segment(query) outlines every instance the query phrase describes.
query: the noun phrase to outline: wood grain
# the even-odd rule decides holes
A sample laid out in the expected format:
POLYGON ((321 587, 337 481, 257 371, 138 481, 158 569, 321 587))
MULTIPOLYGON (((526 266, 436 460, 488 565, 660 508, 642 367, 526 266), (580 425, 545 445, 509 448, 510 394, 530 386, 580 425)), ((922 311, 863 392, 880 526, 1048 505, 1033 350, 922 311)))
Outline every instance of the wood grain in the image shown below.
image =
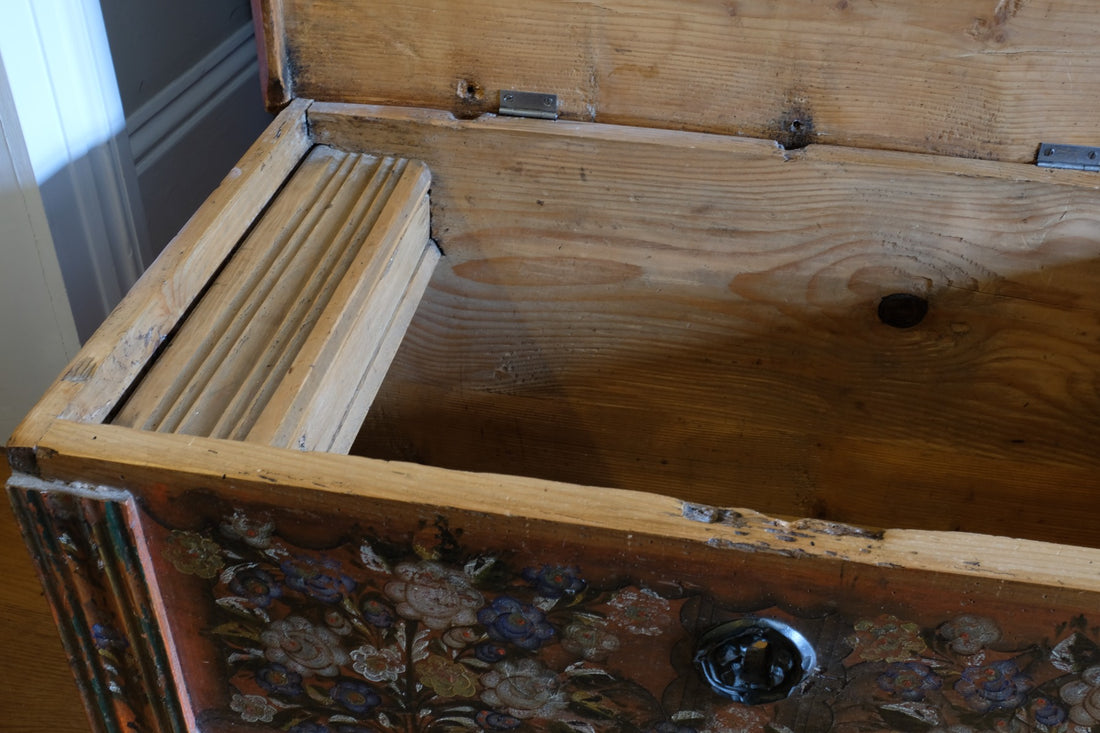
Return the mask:
POLYGON ((1100 465, 1094 438, 1100 419, 1100 196, 1094 176, 1053 174, 1027 166, 817 147, 792 154, 760 141, 583 124, 485 119, 464 123, 440 112, 314 105, 310 125, 319 140, 397 155, 419 155, 433 170, 433 235, 447 253, 365 425, 357 451, 379 457, 664 493, 702 502, 885 526, 964 530, 1085 544, 1097 544, 1092 525, 1100 465), (878 321, 878 300, 897 291, 928 299, 930 313, 918 327, 897 330, 878 321))
POLYGON ((106 419, 221 265, 311 145, 304 119, 309 102, 300 100, 281 113, 166 248, 86 344, 13 435, 10 445, 32 446, 49 421, 58 416, 93 422, 106 419))
MULTIPOLYGON (((350 444, 374 391, 359 394, 364 372, 387 353, 380 347, 405 298, 409 283, 425 264, 429 272, 437 257, 425 257, 426 248, 435 249, 428 240, 428 171, 419 163, 398 159, 353 155, 318 146, 307 156, 141 380, 113 421, 142 429, 240 439, 312 450, 350 444)), ((416 297, 403 308, 415 308, 416 297)))
MULTIPOLYGON (((89 723, 56 630, 53 616, 44 598, 39 581, 10 508, 6 500, 0 512, 0 567, 4 580, 0 596, 0 669, 4 670, 0 692, 0 715, 4 730, 13 733, 89 733, 89 723)), ((11 473, 7 461, 0 461, 0 485, 5 484, 11 473)))
MULTIPOLYGON (((947 584, 990 581, 1002 593, 1022 599, 1036 592, 1036 586, 1065 589, 1075 594, 1100 592, 1100 550, 999 537, 910 530, 890 530, 877 534, 815 520, 781 521, 746 508, 723 513, 717 509, 689 505, 672 497, 503 475, 471 473, 325 453, 307 453, 233 441, 139 431, 112 425, 91 425, 56 420, 39 448, 42 477, 54 481, 85 480, 148 495, 169 512, 172 496, 197 487, 236 502, 286 506, 305 513, 369 506, 372 513, 458 512, 511 526, 558 527, 559 538, 587 542, 592 548, 618 546, 620 550, 676 545, 668 558, 691 563, 694 552, 726 552, 734 560, 841 572, 842 564, 854 569, 902 571, 915 580, 931 573, 947 584)), ((326 528, 304 524, 302 532, 328 538, 326 528)))
POLYGON ((778 140, 792 148, 811 142, 1022 162, 1034 160, 1040 141, 1096 144, 1094 121, 1100 112, 1100 48, 1093 0, 831 0, 823 3, 800 0, 633 0, 513 2, 506 0, 448 3, 431 0, 265 0, 261 3, 269 61, 268 104, 276 108, 297 96, 329 101, 429 107, 468 117, 497 109, 500 89, 527 89, 558 94, 564 118, 630 125, 714 132, 778 140))

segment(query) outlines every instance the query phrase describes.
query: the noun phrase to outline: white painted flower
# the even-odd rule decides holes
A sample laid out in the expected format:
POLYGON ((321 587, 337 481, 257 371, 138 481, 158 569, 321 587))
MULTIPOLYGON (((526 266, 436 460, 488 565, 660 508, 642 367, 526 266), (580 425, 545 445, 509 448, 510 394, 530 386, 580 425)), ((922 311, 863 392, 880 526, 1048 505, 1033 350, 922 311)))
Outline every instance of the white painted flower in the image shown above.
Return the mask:
POLYGON ((274 523, 270 521, 252 521, 242 510, 237 509, 233 514, 222 521, 220 528, 223 534, 231 538, 242 540, 251 546, 261 549, 265 549, 270 545, 272 533, 274 529, 274 523))
POLYGON ((1001 631, 993 620, 985 617, 972 615, 961 615, 939 627, 938 634, 949 643, 950 648, 958 654, 973 655, 982 651, 990 644, 997 642, 1001 637, 1001 631))
POLYGON ((352 651, 350 655, 353 662, 353 669, 369 681, 376 682, 391 682, 396 680, 406 669, 403 655, 397 648, 389 647, 379 649, 371 645, 365 645, 352 651))
POLYGON ((261 636, 261 640, 265 646, 265 655, 268 660, 282 664, 305 677, 320 676, 332 677, 337 675, 340 666, 348 662, 348 654, 341 648, 339 638, 330 629, 315 626, 303 617, 293 616, 286 619, 273 622, 261 636))
POLYGON ((628 588, 620 591, 608 603, 614 610, 612 616, 613 620, 634 634, 653 636, 660 635, 665 627, 672 621, 669 602, 650 590, 645 589, 639 590, 628 588))
POLYGON ((246 722, 259 722, 268 723, 272 721, 274 716, 278 711, 265 697, 258 695, 243 695, 235 692, 230 703, 230 708, 241 715, 242 719, 246 722))
POLYGON ((473 588, 465 574, 453 571, 430 561, 423 561, 418 563, 403 563, 396 568, 397 579, 386 585, 385 592, 395 602, 397 613, 404 618, 423 622, 429 629, 442 630, 454 626, 473 626, 477 621, 476 611, 483 605, 483 598, 480 592, 473 588))
POLYGON ((1068 716, 1073 723, 1088 728, 1095 725, 1100 724, 1100 665, 1088 667, 1083 671, 1080 679, 1067 683, 1060 688, 1060 697, 1064 703, 1071 706, 1068 716))
POLYGON ((577 621, 569 625, 565 630, 561 643, 562 648, 574 655, 590 661, 598 661, 606 658, 608 654, 619 648, 619 641, 617 637, 594 624, 581 621, 577 621))
POLYGON ((481 695, 482 701, 496 709, 518 719, 549 718, 566 707, 565 695, 561 692, 558 676, 536 660, 528 658, 517 661, 506 661, 499 664, 491 671, 481 676, 481 683, 486 688, 481 695))

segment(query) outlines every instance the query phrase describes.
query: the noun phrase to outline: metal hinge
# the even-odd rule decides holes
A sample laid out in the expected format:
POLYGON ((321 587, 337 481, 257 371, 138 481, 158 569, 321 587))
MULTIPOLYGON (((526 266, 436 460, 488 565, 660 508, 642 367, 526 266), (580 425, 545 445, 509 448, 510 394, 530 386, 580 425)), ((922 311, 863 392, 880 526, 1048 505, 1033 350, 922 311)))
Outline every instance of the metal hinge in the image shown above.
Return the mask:
POLYGON ((502 115, 556 120, 558 116, 558 95, 538 92, 529 92, 513 90, 501 90, 499 112, 502 115))
POLYGON ((1100 148, 1087 146, 1042 143, 1039 148, 1036 164, 1040 167, 1100 172, 1100 148))

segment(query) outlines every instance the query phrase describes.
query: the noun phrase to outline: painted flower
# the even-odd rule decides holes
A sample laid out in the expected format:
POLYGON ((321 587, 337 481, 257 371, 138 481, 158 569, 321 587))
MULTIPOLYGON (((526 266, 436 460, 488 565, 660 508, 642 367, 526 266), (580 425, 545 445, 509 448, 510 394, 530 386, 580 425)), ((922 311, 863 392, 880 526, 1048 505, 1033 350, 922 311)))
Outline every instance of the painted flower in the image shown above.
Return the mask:
POLYGON ((397 648, 389 647, 379 649, 371 645, 365 645, 352 651, 350 655, 353 669, 369 681, 376 682, 388 682, 395 681, 400 674, 404 673, 406 668, 403 654, 397 648))
POLYGON ((355 581, 343 572, 339 562, 330 558, 313 558, 305 556, 294 556, 283 561, 279 566, 286 577, 286 586, 325 603, 335 603, 354 590, 356 585, 355 581))
POLYGON ((224 535, 233 539, 239 539, 251 546, 260 549, 265 549, 270 545, 272 533, 274 529, 274 523, 270 521, 253 521, 242 511, 238 509, 233 514, 222 521, 220 528, 224 535))
POLYGON ((489 635, 497 641, 511 643, 529 651, 534 651, 555 634, 553 627, 546 621, 545 613, 537 608, 507 596, 502 596, 493 600, 491 604, 480 610, 477 615, 478 621, 487 628, 489 635))
POLYGON ((620 591, 608 603, 614 610, 612 618, 633 633, 648 636, 658 636, 671 621, 670 603, 655 593, 646 589, 636 590, 628 588, 620 591))
POLYGON ((464 574, 450 570, 430 561, 422 561, 416 564, 404 563, 398 566, 395 573, 398 579, 387 584, 384 591, 396 604, 396 612, 404 618, 421 621, 432 630, 442 630, 454 626, 469 626, 477 622, 476 609, 483 605, 483 597, 470 583, 464 574))
POLYGON ((619 647, 619 641, 616 636, 590 623, 580 622, 574 622, 566 628, 561 643, 562 647, 568 652, 589 661, 599 661, 605 658, 619 647))
POLYGON ((917 662, 894 662, 878 678, 878 686, 883 690, 906 701, 919 701, 923 699, 927 691, 939 689, 943 682, 927 665, 917 662))
POLYGON ((1012 710, 1022 705, 1026 700, 1027 694, 1033 687, 1032 680, 1022 673, 1015 662, 1010 660, 966 667, 961 677, 955 684, 954 689, 963 696, 970 707, 980 713, 999 710, 1012 710))
POLYGON ((327 725, 313 721, 303 721, 290 728, 289 733, 333 733, 327 725))
POLYGON ((475 716, 475 722, 484 730, 511 730, 519 727, 522 723, 519 719, 493 710, 482 710, 475 716))
POLYGON ((234 573, 228 584, 229 590, 236 596, 243 598, 256 607, 265 608, 269 607, 274 599, 281 596, 281 589, 273 576, 262 569, 254 566, 246 566, 234 573))
POLYGON ((330 695, 333 701, 351 713, 363 714, 380 704, 381 699, 377 692, 369 685, 359 680, 340 680, 331 690, 330 695))
POLYGON ((335 633, 341 636, 347 636, 352 633, 353 628, 346 616, 338 610, 334 609, 328 609, 323 616, 327 627, 335 633))
POLYGON ((484 636, 481 633, 472 627, 464 626, 451 628, 445 633, 442 638, 443 643, 449 647, 455 649, 462 649, 476 642, 484 636))
POLYGON ((872 620, 861 620, 854 625, 855 634, 845 640, 854 650, 853 654, 862 662, 901 662, 913 660, 926 652, 928 648, 920 635, 920 628, 916 623, 904 622, 892 615, 884 615, 872 620))
POLYGON ((481 676, 481 682, 485 689, 481 695, 482 701, 493 708, 521 720, 537 717, 549 718, 565 707, 565 697, 560 691, 560 684, 556 674, 534 659, 523 659, 515 662, 504 661, 493 670, 481 676))
POLYGON ((430 688, 440 697, 449 698, 460 697, 464 698, 473 697, 477 692, 477 682, 475 677, 467 667, 438 655, 432 655, 416 666, 420 682, 430 688))
POLYGON ((1079 726, 1088 727, 1100 724, 1100 665, 1085 668, 1079 680, 1075 680, 1064 685, 1060 689, 1060 696, 1063 702, 1071 706, 1068 716, 1071 721, 1079 726))
POLYGON ((261 641, 266 646, 265 655, 268 660, 285 666, 289 669, 307 678, 315 675, 331 677, 336 676, 340 666, 348 662, 348 656, 340 646, 338 637, 327 628, 317 627, 302 617, 293 616, 286 619, 273 622, 261 635, 261 641))
POLYGON ((491 664, 503 660, 507 655, 507 649, 498 643, 486 641, 475 646, 474 651, 475 657, 480 661, 491 664))
POLYGON ((235 712, 239 713, 242 719, 247 722, 261 722, 266 723, 271 722, 278 711, 266 698, 258 695, 243 695, 235 692, 230 703, 230 708, 235 712))
POLYGON ((302 676, 281 664, 274 663, 256 672, 256 682, 266 691, 270 694, 278 694, 293 697, 303 693, 302 683, 302 676))
POLYGON ((360 605, 360 610, 364 620, 374 626, 381 628, 387 628, 393 625, 394 617, 392 609, 385 601, 382 597, 376 594, 371 594, 361 600, 360 605))
POLYGON ((1001 638, 1001 631, 994 621, 988 618, 971 615, 962 615, 940 626, 937 632, 939 636, 948 642, 951 649, 958 654, 973 655, 978 653, 1001 638))
POLYGON ((1031 713, 1035 722, 1043 726, 1052 727, 1056 726, 1064 722, 1068 716, 1066 710, 1049 697, 1044 696, 1040 696, 1033 699, 1031 709, 1031 713))
POLYGON ((170 533, 166 540, 167 545, 164 550, 164 557, 180 572, 208 579, 216 577, 224 565, 224 561, 220 546, 211 540, 195 532, 175 530, 170 533))
POLYGON ((566 596, 573 596, 586 588, 586 582, 579 577, 579 569, 575 566, 542 565, 541 568, 525 568, 522 572, 523 577, 534 586, 539 595, 547 598, 556 599, 566 596))

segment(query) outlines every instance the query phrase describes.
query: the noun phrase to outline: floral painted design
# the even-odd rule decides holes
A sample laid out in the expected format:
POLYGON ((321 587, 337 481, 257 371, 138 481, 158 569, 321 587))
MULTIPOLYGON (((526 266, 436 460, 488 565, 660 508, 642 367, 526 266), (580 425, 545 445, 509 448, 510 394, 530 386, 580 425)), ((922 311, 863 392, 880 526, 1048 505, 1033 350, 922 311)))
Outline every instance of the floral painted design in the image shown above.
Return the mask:
POLYGON ((647 589, 623 589, 610 600, 610 606, 614 609, 613 618, 624 626, 632 633, 653 636, 660 634, 671 623, 670 606, 668 602, 657 594, 647 589))
POLYGON ((478 612, 477 619, 487 629, 489 636, 500 642, 509 643, 530 651, 536 650, 545 642, 555 635, 554 629, 546 620, 545 614, 539 609, 507 596, 503 596, 493 600, 491 604, 478 612))
POLYGON ((878 678, 878 684, 881 689, 903 700, 912 701, 918 701, 923 699, 928 691, 939 689, 943 683, 939 677, 926 665, 921 662, 893 662, 878 678))
POLYGON ((253 548, 265 549, 270 546, 271 538, 274 527, 274 523, 269 520, 262 520, 256 521, 249 518, 244 512, 237 510, 220 524, 220 531, 227 537, 242 540, 253 548))
POLYGON ((963 615, 945 623, 939 628, 938 635, 948 642, 951 649, 958 654, 973 655, 978 653, 1001 638, 1001 631, 993 620, 979 616, 969 615, 963 615))
POLYGON ((1019 707, 1027 700, 1027 693, 1034 687, 1033 683, 1019 668, 1014 660, 1005 660, 989 664, 967 667, 955 685, 955 690, 963 696, 969 706, 979 712, 1002 710, 1011 710, 1019 707))
POLYGON ((288 544, 270 519, 255 521, 238 509, 216 523, 218 543, 201 533, 188 534, 185 541, 218 561, 219 572, 208 577, 220 622, 209 631, 225 652, 233 711, 240 720, 294 733, 353 733, 357 731, 590 731, 647 730, 671 715, 654 694, 622 678, 615 669, 630 668, 630 659, 616 659, 625 638, 643 639, 676 627, 673 605, 654 591, 622 583, 595 588, 576 565, 537 563, 510 569, 499 556, 459 555, 444 526, 420 530, 406 546, 360 540, 347 547, 310 551, 288 544))
MULTIPOLYGON (((279 532, 279 520, 234 509, 197 531, 166 531, 162 553, 173 566, 210 590, 212 622, 203 632, 218 643, 226 671, 226 714, 239 725, 295 733, 470 733, 514 730, 523 733, 826 733, 990 733, 1100 733, 1100 646, 1086 633, 1087 621, 1079 618, 1029 645, 1016 642, 994 619, 974 612, 922 624, 892 614, 804 623, 785 609, 727 609, 695 590, 667 597, 636 580, 600 580, 575 564, 465 552, 445 523, 420 527, 402 538, 351 537, 345 544, 320 550, 293 546, 279 532), (817 669, 822 686, 810 700, 790 699, 756 706, 734 704, 707 691, 692 664, 694 617, 705 607, 707 619, 774 614, 806 630, 815 644, 814 628, 829 628, 831 648, 850 649, 817 669), (671 651, 667 672, 636 669, 638 652, 656 645, 671 651), (645 687, 638 679, 657 679, 667 673, 666 687, 645 687)), ((94 630, 95 642, 105 654, 125 648, 108 628, 94 630)))
MULTIPOLYGON (((849 698, 868 700, 850 709, 851 720, 860 720, 860 730, 908 730, 924 733, 1093 733, 1100 730, 1100 663, 1100 645, 1077 630, 1051 647, 1042 642, 1016 649, 1006 643, 1001 627, 991 618, 970 614, 950 619, 931 630, 889 616, 855 623, 856 633, 846 639, 853 648, 846 662, 848 679, 852 681, 845 693, 849 698), (868 673, 875 674, 873 694, 861 692, 857 680, 866 678, 868 673)), ((1082 626, 1085 620, 1079 619, 1067 626, 1082 626)))
POLYGON ((385 593, 396 605, 396 612, 405 619, 423 621, 428 628, 439 630, 458 625, 471 625, 477 622, 476 611, 483 603, 483 596, 474 589, 465 575, 429 561, 425 561, 414 565, 408 563, 397 566, 396 579, 385 586, 385 593))
POLYGON ((259 638, 266 648, 264 654, 270 661, 282 664, 304 677, 311 677, 315 675, 332 677, 338 674, 340 666, 348 662, 348 656, 341 647, 338 637, 326 628, 315 626, 308 620, 299 616, 292 616, 286 619, 273 622, 259 638))
POLYGON ((178 571, 208 579, 215 578, 224 565, 224 561, 219 545, 203 535, 194 532, 177 530, 169 534, 164 555, 178 571))
POLYGON ((524 719, 536 717, 551 717, 565 708, 565 701, 558 676, 534 659, 523 659, 516 662, 503 662, 498 667, 482 676, 481 681, 485 688, 481 696, 483 701, 517 719, 524 719))
POLYGON ((266 723, 271 722, 278 711, 266 698, 258 695, 250 695, 234 694, 230 703, 231 710, 238 712, 243 720, 247 722, 261 722, 266 723))
POLYGON ((902 662, 916 657, 923 653, 926 648, 926 643, 921 637, 921 629, 917 624, 901 621, 893 615, 884 615, 872 620, 861 620, 854 625, 855 634, 848 638, 848 644, 855 648, 859 660, 867 662, 902 662))

